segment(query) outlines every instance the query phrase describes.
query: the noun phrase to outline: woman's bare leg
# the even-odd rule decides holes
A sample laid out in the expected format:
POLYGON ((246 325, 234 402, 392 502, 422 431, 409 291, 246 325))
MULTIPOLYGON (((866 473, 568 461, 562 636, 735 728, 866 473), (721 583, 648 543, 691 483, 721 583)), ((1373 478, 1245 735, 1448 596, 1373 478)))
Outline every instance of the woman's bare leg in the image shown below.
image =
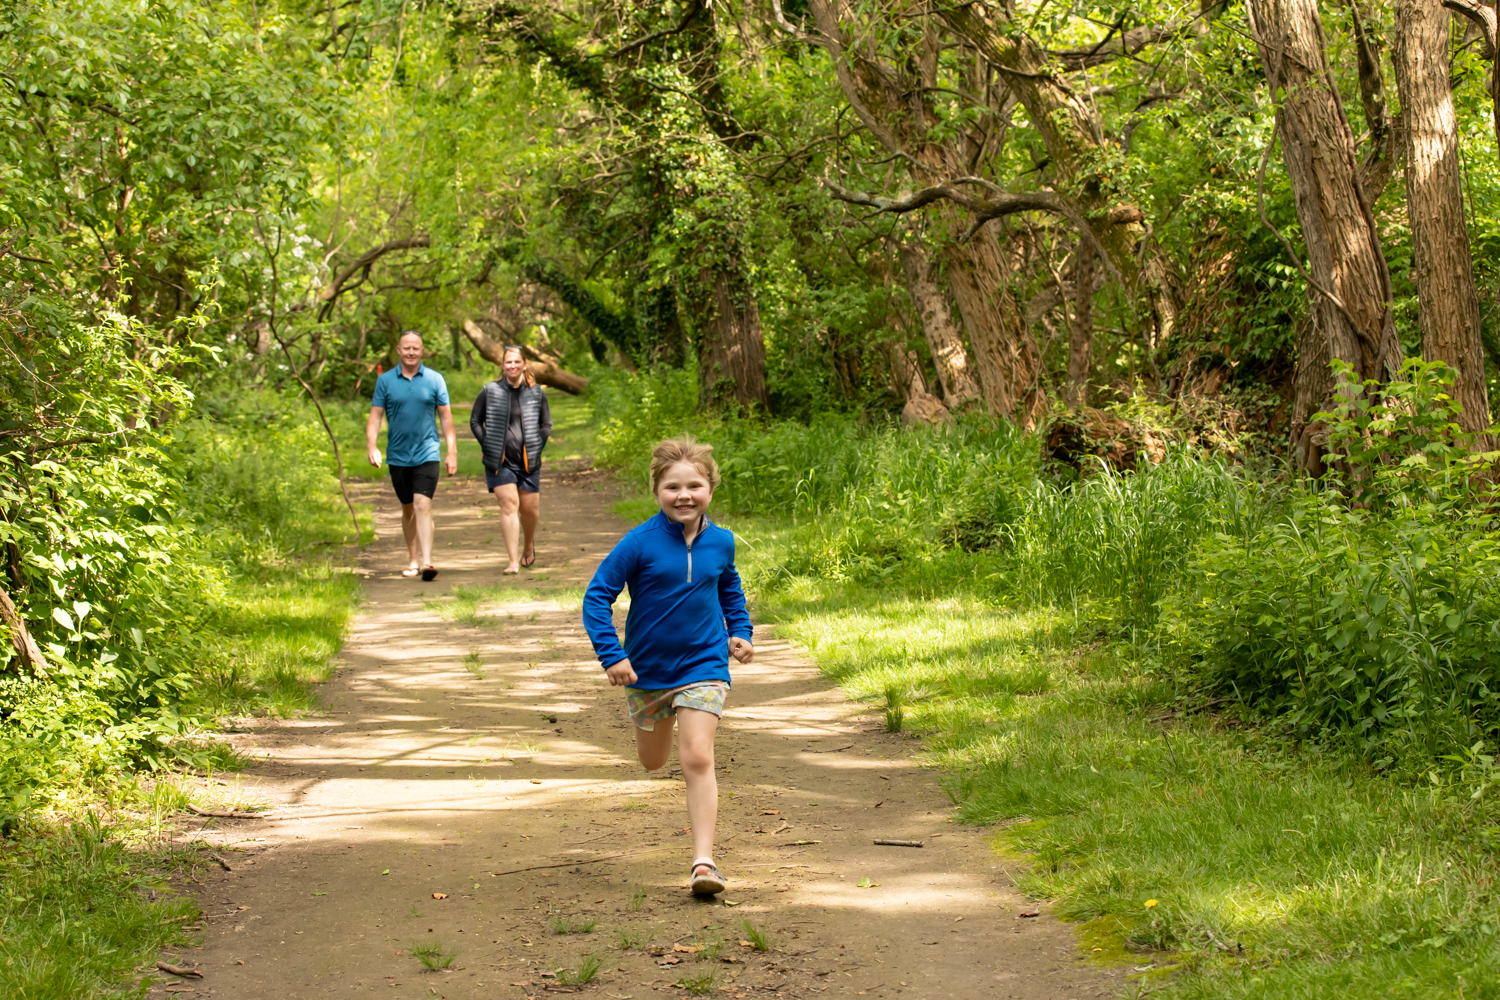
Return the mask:
POLYGON ((531 492, 519 492, 519 520, 523 535, 521 554, 523 560, 534 556, 534 541, 539 518, 539 493, 531 492))
POLYGON ((512 574, 519 572, 519 550, 520 520, 518 512, 520 502, 516 484, 503 484, 496 487, 493 491, 500 508, 500 526, 507 552, 508 564, 504 572, 512 574))

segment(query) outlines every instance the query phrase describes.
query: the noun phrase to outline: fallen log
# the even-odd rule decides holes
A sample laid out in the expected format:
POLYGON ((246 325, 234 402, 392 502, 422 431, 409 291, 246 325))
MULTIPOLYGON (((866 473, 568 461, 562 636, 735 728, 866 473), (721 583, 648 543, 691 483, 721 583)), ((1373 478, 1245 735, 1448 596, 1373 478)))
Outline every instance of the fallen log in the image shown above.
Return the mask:
MULTIPOLYGON (((556 357, 529 345, 522 345, 522 350, 530 365, 531 372, 538 383, 576 395, 582 394, 589 388, 589 379, 564 370, 556 357)), ((504 345, 497 343, 470 319, 463 322, 464 333, 483 357, 497 365, 503 364, 504 345)))

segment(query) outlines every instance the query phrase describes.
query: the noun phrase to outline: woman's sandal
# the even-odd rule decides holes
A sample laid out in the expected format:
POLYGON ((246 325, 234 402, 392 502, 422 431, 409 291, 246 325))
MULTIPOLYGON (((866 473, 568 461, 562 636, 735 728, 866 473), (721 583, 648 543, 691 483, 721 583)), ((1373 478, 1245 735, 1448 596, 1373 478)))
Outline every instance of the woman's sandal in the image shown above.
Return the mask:
POLYGON ((713 863, 700 861, 693 864, 691 870, 691 892, 695 895, 711 896, 723 892, 726 887, 726 881, 713 863))
POLYGON ((409 567, 402 570, 401 575, 407 578, 414 578, 419 575, 420 571, 417 567, 409 567))

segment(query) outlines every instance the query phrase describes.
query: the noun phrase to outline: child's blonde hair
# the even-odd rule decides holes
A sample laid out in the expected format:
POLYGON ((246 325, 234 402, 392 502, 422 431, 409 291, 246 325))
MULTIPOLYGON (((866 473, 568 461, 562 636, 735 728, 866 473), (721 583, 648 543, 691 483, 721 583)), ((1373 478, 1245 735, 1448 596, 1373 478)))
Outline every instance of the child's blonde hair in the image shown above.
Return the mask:
POLYGON ((711 490, 717 490, 721 480, 719 468, 711 453, 714 447, 699 441, 689 433, 676 438, 661 441, 653 448, 650 472, 651 493, 656 494, 661 479, 667 471, 678 463, 687 462, 708 480, 711 490))

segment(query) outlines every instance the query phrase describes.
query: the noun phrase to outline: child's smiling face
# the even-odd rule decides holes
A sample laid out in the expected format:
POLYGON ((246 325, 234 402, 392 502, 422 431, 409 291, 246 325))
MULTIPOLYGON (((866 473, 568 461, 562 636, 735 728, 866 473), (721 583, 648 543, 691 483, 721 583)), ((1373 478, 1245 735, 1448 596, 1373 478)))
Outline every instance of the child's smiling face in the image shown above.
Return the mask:
POLYGON ((656 496, 663 512, 670 519, 681 524, 692 524, 707 510, 712 498, 712 488, 707 477, 690 462, 680 462, 664 471, 658 482, 656 496))

